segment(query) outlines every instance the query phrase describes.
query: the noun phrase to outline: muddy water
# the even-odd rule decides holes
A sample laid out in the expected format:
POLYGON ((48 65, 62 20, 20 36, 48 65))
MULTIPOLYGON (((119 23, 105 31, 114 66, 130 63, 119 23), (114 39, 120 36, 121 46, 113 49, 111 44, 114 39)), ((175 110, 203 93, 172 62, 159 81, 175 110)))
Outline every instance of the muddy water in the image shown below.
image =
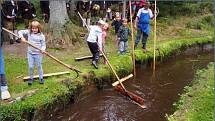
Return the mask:
POLYGON ((97 91, 89 96, 85 97, 75 104, 68 105, 65 110, 57 114, 53 115, 51 119, 45 119, 51 121, 166 121, 165 115, 173 113, 174 109, 173 104, 175 102, 179 99, 179 94, 182 93, 185 86, 190 84, 196 70, 199 69, 205 68, 207 64, 213 60, 213 53, 210 46, 204 46, 204 48, 193 48, 189 49, 184 53, 182 55, 178 55, 169 59, 164 62, 159 64, 156 68, 156 74, 155 79, 152 79, 152 70, 144 65, 138 65, 137 70, 137 78, 134 80, 128 80, 124 83, 127 90, 139 95, 145 99, 146 109, 143 109, 134 104, 123 96, 118 93, 111 88, 107 86, 105 89, 97 91))

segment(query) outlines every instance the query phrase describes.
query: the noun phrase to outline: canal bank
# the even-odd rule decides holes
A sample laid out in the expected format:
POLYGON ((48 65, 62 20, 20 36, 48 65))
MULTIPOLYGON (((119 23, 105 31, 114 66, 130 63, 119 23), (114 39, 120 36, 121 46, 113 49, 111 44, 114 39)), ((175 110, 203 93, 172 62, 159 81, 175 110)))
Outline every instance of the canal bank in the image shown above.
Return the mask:
MULTIPOLYGON (((112 81, 116 80, 107 66, 98 70, 89 71, 85 73, 80 77, 76 79, 70 79, 70 78, 59 81, 61 82, 56 81, 48 82, 51 86, 47 87, 43 87, 43 88, 33 95, 27 98, 22 101, 18 101, 12 104, 3 104, 1 107, 1 116, 2 120, 7 120, 5 121, 14 120, 21 120, 25 119, 30 120, 39 120, 43 119, 47 115, 48 115, 49 110, 53 110, 58 111, 62 109, 68 103, 77 101, 84 90, 86 93, 84 94, 90 93, 89 88, 94 86, 88 86, 91 85, 95 85, 99 88, 103 88, 103 85, 108 84, 110 85, 112 81), (46 115, 43 115, 45 113, 46 115)), ((207 43, 212 43, 214 39, 210 36, 207 37, 178 40, 165 41, 157 46, 156 56, 158 60, 159 59, 166 58, 177 53, 180 53, 183 49, 191 47, 191 46, 200 45, 200 46, 207 43)), ((118 55, 110 57, 110 60, 120 77, 123 77, 131 72, 132 68, 132 61, 129 53, 121 56, 118 55)), ((140 62, 144 62, 148 60, 151 61, 153 56, 152 48, 149 48, 149 51, 147 53, 143 53, 142 50, 136 50, 135 53, 136 57, 136 61, 140 62)), ((54 81, 54 78, 49 79, 54 81)))
POLYGON ((207 68, 200 70, 198 70, 193 81, 191 86, 187 86, 184 88, 184 92, 181 96, 179 101, 175 104, 177 110, 172 114, 173 115, 168 116, 168 120, 171 121, 180 121, 184 120, 195 121, 204 121, 202 120, 209 121, 213 121, 214 119, 214 63, 210 63, 207 68))

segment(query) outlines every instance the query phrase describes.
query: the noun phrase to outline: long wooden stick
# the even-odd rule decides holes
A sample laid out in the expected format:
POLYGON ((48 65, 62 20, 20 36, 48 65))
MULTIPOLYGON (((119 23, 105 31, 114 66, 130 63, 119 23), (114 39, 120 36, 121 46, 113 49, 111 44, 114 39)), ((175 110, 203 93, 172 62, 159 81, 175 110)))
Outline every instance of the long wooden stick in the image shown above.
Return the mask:
MULTIPOLYGON (((55 57, 50 54, 49 53, 42 50, 31 43, 27 41, 23 41, 26 43, 36 49, 40 50, 41 53, 43 53, 57 62, 66 67, 70 69, 75 71, 76 72, 82 73, 81 72, 80 70, 70 66, 67 64, 66 64, 63 62, 59 60, 55 57)), ((21 38, 19 36, 8 30, 2 27, 3 30, 19 38, 21 38)))
POLYGON ((82 21, 89 31, 89 27, 88 26, 79 12, 78 13, 78 14, 82 20, 82 21))
POLYGON ((100 51, 103 55, 109 66, 116 77, 119 83, 122 87, 124 90, 125 92, 126 90, 124 86, 120 80, 120 79, 116 72, 110 63, 106 56, 102 50, 103 49, 99 49, 100 51))
POLYGON ((129 1, 130 15, 130 20, 131 28, 131 32, 132 46, 132 57, 133 65, 133 69, 134 77, 136 77, 136 72, 135 63, 135 59, 134 46, 134 40, 133 29, 133 25, 132 14, 131 5, 131 1, 129 1))
MULTIPOLYGON (((104 53, 102 49, 99 49, 99 51, 100 51, 107 62, 108 65, 116 77, 119 83, 122 87, 124 91, 127 91, 124 86, 120 80, 120 79, 116 72, 110 63, 108 59, 104 53)), ((88 26, 84 20, 83 19, 83 18, 79 12, 78 13, 83 22, 86 26, 88 30, 89 32, 90 30, 88 26)), ((98 43, 97 42, 97 44, 98 44, 98 43)))
MULTIPOLYGON (((139 96, 135 95, 135 94, 130 92, 126 90, 119 78, 117 74, 110 63, 102 50, 100 48, 100 52, 102 53, 108 64, 111 69, 116 77, 118 81, 118 83, 121 85, 117 85, 116 84, 115 89, 120 91, 122 93, 127 96, 131 99, 132 99, 132 103, 133 102, 142 108, 146 108, 144 106, 144 99, 143 99, 139 96)), ((82 18, 81 16, 79 12, 79 16, 82 18)), ((87 27, 88 29, 89 32, 89 27, 87 27)), ((83 21, 83 18, 82 21, 84 22, 86 21, 83 21)), ((87 26, 86 22, 85 25, 87 26)))
POLYGON ((154 51, 153 64, 153 73, 155 73, 156 59, 156 50, 155 52, 156 48, 156 0, 155 0, 155 4, 154 15, 155 16, 154 19, 154 51))
MULTIPOLYGON (((44 78, 52 76, 57 76, 71 73, 68 71, 64 71, 66 72, 59 72, 55 73, 43 74, 43 78, 44 78)), ((29 80, 30 78, 30 76, 26 76, 28 77, 24 77, 23 80, 29 80)), ((39 75, 36 75, 32 78, 34 79, 39 78, 39 75)))

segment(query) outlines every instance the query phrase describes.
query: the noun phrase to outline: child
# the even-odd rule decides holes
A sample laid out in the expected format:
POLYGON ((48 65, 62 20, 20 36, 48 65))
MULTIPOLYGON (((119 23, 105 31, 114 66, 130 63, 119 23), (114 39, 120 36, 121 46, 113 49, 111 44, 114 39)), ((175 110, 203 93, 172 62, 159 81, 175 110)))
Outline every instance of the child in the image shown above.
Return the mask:
POLYGON ((114 26, 115 30, 115 34, 117 34, 119 29, 122 24, 122 21, 119 13, 117 12, 116 11, 116 15, 111 25, 114 26))
POLYGON ((119 45, 119 50, 120 54, 124 54, 126 51, 128 47, 128 36, 132 34, 131 33, 128 27, 127 23, 127 19, 125 19, 123 20, 123 24, 119 29, 118 33, 119 45))
POLYGON ((93 25, 89 27, 90 29, 90 31, 87 39, 87 43, 92 54, 93 54, 92 65, 97 69, 98 69, 97 62, 98 64, 99 56, 99 50, 102 50, 102 29, 105 23, 103 20, 99 20, 97 23, 97 25, 93 25))
POLYGON ((116 12, 116 16, 113 21, 111 25, 115 27, 115 33, 116 35, 117 47, 119 43, 118 36, 117 38, 118 31, 120 27, 122 24, 122 22, 119 12, 116 12))
MULTIPOLYGON (((109 30, 109 26, 108 23, 105 23, 104 27, 102 29, 102 39, 103 51, 105 54, 105 44, 108 28, 109 30)), ((107 64, 107 62, 104 57, 104 64, 107 64)))
MULTIPOLYGON (((42 50, 45 51, 46 48, 45 37, 41 30, 41 26, 39 22, 37 21, 32 21, 29 27, 29 30, 20 30, 18 33, 21 38, 21 41, 26 41, 26 39, 22 36, 26 35, 28 37, 28 41, 42 50)), ((34 67, 34 63, 36 63, 38 68, 39 78, 39 82, 40 84, 44 84, 43 76, 42 63, 42 55, 39 50, 34 48, 30 46, 28 46, 27 56, 28 60, 29 70, 30 80, 28 81, 28 85, 32 85, 33 81, 33 75, 34 67)))

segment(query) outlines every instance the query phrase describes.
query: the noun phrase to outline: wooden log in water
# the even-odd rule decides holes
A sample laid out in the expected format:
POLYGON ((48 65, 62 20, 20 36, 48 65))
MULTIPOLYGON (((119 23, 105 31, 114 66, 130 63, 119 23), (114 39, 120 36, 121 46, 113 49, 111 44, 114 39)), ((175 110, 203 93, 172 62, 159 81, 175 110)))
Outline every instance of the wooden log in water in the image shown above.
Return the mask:
POLYGON ((132 102, 136 104, 142 108, 146 108, 145 104, 144 106, 144 102, 143 98, 142 98, 139 96, 129 91, 125 91, 120 85, 116 85, 118 86, 115 86, 115 90, 116 90, 125 96, 130 98, 132 101, 132 102))
MULTIPOLYGON (((54 73, 44 74, 43 76, 44 78, 52 76, 57 76, 71 73, 68 71, 64 71, 66 72, 60 72, 54 73)), ((28 76, 26 77, 24 77, 23 80, 25 81, 30 79, 30 77, 28 76)), ((32 78, 36 79, 39 78, 39 75, 36 75, 32 78)))

